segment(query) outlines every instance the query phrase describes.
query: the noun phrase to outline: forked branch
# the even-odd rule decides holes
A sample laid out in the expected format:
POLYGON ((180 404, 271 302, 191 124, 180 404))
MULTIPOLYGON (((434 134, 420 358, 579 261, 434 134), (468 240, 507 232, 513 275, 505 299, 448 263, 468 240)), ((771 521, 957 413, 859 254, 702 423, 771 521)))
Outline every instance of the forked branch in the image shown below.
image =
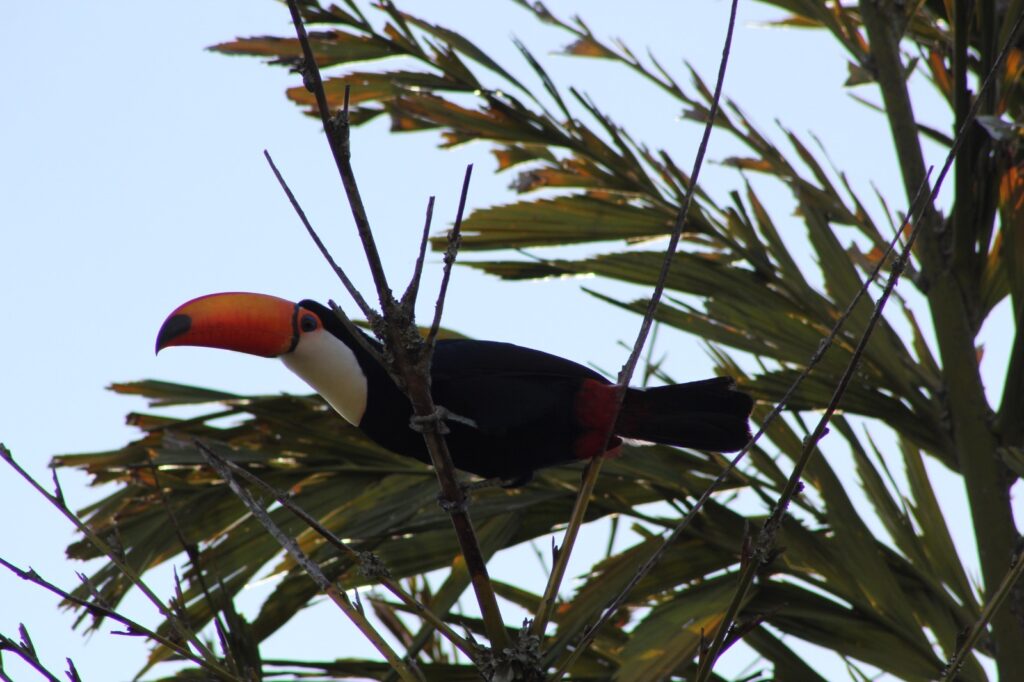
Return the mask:
MULTIPOLYGON (((369 319, 386 350, 385 367, 409 398, 438 478, 446 508, 449 512, 469 572, 488 636, 493 647, 501 651, 509 642, 483 556, 467 510, 465 496, 455 477, 455 470, 441 431, 441 412, 434 403, 430 389, 430 366, 432 343, 425 343, 416 328, 413 313, 396 300, 388 285, 351 165, 349 114, 347 95, 342 112, 331 116, 321 78, 296 0, 287 0, 303 55, 303 76, 306 87, 314 94, 330 147, 340 174, 375 285, 382 310, 379 324, 369 319)), ((459 216, 453 232, 457 236, 469 180, 467 170, 459 216)), ((442 288, 436 307, 434 327, 439 323, 446 286, 442 288)), ((446 255, 446 268, 450 269, 458 243, 456 238, 450 257, 446 255)))
MULTIPOLYGON (((122 634, 144 637, 167 648, 177 655, 202 667, 207 667, 204 660, 196 655, 186 647, 175 641, 110 608, 94 602, 80 599, 46 579, 33 569, 22 569, 0 557, 0 565, 16 576, 51 592, 66 601, 80 607, 96 618, 108 618, 121 624, 127 628, 122 634)), ((224 678, 217 678, 235 680, 234 675, 224 678)), ((216 673, 215 669, 208 672, 216 673)))
POLYGON ((365 614, 325 575, 319 565, 303 552, 295 540, 288 535, 273 521, 268 513, 238 481, 226 462, 200 441, 195 439, 194 444, 209 464, 227 483, 233 492, 267 531, 292 557, 303 569, 324 593, 336 604, 397 672, 405 682, 417 682, 418 678, 409 667, 366 618, 365 614))
MULTIPOLYGON (((22 659, 26 664, 37 672, 41 677, 49 682, 60 682, 59 678, 50 672, 39 658, 34 645, 25 626, 22 623, 19 627, 20 642, 0 633, 0 655, 4 651, 11 651, 22 659)), ((73 682, 80 682, 80 679, 70 659, 68 659, 69 669, 68 674, 73 682)), ((7 682, 11 681, 4 671, 2 663, 2 657, 0 657, 0 681, 7 682)))
POLYGON ((55 470, 53 471, 55 492, 50 493, 23 468, 17 463, 9 450, 0 442, 0 457, 53 506, 75 525, 76 529, 93 544, 95 548, 107 557, 123 576, 139 589, 169 623, 176 637, 192 646, 199 653, 188 657, 214 675, 215 679, 234 679, 229 671, 225 669, 217 657, 195 632, 162 601, 142 579, 138 572, 129 565, 122 553, 116 550, 73 512, 66 504, 55 470))

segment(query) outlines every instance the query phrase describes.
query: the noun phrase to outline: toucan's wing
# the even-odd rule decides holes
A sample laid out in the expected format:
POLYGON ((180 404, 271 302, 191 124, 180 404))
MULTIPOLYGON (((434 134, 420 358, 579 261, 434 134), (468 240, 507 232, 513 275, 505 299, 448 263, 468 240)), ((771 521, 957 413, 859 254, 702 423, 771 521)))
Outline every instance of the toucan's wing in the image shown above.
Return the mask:
POLYGON ((559 424, 568 432, 571 428, 575 396, 583 380, 590 379, 608 383, 600 374, 575 362, 546 353, 506 343, 456 340, 448 340, 437 344, 432 367, 432 383, 435 400, 451 411, 474 420, 480 430, 496 435, 519 428, 534 426, 547 429, 559 424))
POLYGON ((563 423, 566 430, 572 429, 572 404, 580 381, 551 375, 530 376, 526 375, 490 375, 463 379, 456 381, 437 381, 432 388, 435 402, 458 415, 472 420, 479 430, 493 436, 500 436, 513 430, 533 427, 554 422, 563 423))
POLYGON ((432 368, 432 379, 458 381, 466 378, 492 376, 529 376, 533 377, 548 376, 582 379, 590 378, 605 383, 609 382, 597 372, 573 361, 541 351, 502 342, 453 339, 438 342, 434 354, 432 368))

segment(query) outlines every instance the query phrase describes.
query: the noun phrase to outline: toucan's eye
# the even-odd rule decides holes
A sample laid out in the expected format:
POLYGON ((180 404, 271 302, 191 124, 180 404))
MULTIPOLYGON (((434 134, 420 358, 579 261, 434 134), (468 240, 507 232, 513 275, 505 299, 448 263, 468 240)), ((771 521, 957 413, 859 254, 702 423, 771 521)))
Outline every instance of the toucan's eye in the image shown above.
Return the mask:
POLYGON ((300 327, 303 332, 310 332, 315 331, 318 327, 318 320, 314 315, 306 314, 301 317, 300 322, 300 327))

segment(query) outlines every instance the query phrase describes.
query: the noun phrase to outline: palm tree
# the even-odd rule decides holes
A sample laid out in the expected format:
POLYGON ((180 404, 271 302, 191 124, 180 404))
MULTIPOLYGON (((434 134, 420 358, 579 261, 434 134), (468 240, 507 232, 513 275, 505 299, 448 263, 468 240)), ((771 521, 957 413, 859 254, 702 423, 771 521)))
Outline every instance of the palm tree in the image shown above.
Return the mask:
MULTIPOLYGON (((828 31, 851 60, 851 81, 878 86, 908 204, 922 207, 896 241, 917 238, 909 262, 886 254, 901 215, 858 195, 851 179, 791 131, 779 147, 728 98, 713 124, 747 150, 721 162, 743 171, 725 203, 698 188, 656 317, 660 325, 702 337, 722 373, 734 376, 760 400, 754 416, 767 433, 642 579, 629 587, 631 578, 726 464, 720 456, 657 446, 604 463, 585 521, 609 517, 641 523, 630 547, 608 553, 551 615, 554 626, 535 642, 509 629, 525 663, 503 669, 512 676, 567 666, 572 679, 653 680, 696 676, 703 641, 730 619, 727 644, 742 639, 780 680, 821 680, 801 641, 831 650, 847 661, 854 679, 867 679, 862 664, 904 680, 938 679, 975 625, 958 680, 1012 679, 1024 665, 1024 588, 1000 589, 1021 565, 1009 490, 1024 470, 1024 166, 1024 39, 1017 28, 1024 2, 834 2, 775 0, 791 25, 828 31), (856 304, 825 354, 785 404, 784 419, 767 419, 877 266, 883 276, 868 288, 877 295, 895 268, 920 295, 920 305, 897 294, 878 323, 831 424, 833 435, 813 456, 772 547, 754 557, 745 537, 764 523, 801 454, 813 413, 826 408, 873 310, 870 299, 856 304), (935 462, 964 481, 982 573, 974 582, 956 548, 927 468, 935 462), (1008 297, 1015 329, 1001 401, 993 405, 981 381, 975 340, 986 318, 1008 297), (923 164, 922 141, 960 148, 946 190, 950 211, 921 198, 936 181, 923 164), (946 130, 925 126, 914 117, 907 71, 926 77, 950 106, 946 130), (764 176, 792 193, 803 232, 789 216, 772 216, 750 176, 764 176), (627 586, 622 604, 579 648, 583 633, 627 586), (858 480, 842 480, 833 453, 846 448, 858 480), (794 256, 788 245, 803 237, 815 263, 794 256), (745 567, 754 563, 756 580, 736 599, 745 567)), ((82 513, 92 532, 115 541, 127 567, 139 575, 186 552, 180 616, 195 631, 221 615, 224 654, 241 677, 304 669, 326 680, 353 675, 392 680, 388 664, 371 660, 260 661, 258 644, 301 611, 320 590, 205 465, 194 438, 274 486, 360 554, 345 553, 281 506, 269 514, 344 589, 378 584, 381 566, 442 620, 484 637, 483 622, 450 610, 470 582, 428 467, 379 449, 328 411, 318 397, 246 396, 145 380, 112 388, 149 397, 153 406, 206 405, 208 410, 190 419, 132 414, 143 438, 117 451, 57 457, 55 464, 82 468, 119 489, 82 513), (235 615, 230 601, 246 583, 269 568, 282 578, 251 624, 235 615), (446 569, 443 584, 429 584, 424 573, 446 569), (240 420, 226 429, 213 422, 230 414, 240 420)), ((320 67, 331 70, 324 89, 333 109, 351 86, 351 120, 356 124, 387 115, 395 131, 436 129, 444 146, 486 140, 523 199, 472 213, 462 225, 469 266, 510 281, 583 274, 652 287, 663 256, 644 243, 669 233, 691 182, 675 159, 617 125, 589 96, 559 88, 536 56, 518 45, 542 89, 532 88, 464 36, 382 2, 371 19, 351 0, 338 7, 301 3, 320 67), (623 246, 585 257, 538 257, 528 248, 600 243, 623 246), (487 260, 486 251, 516 248, 523 257, 487 260), (539 188, 559 188, 557 197, 531 198, 539 188), (389 57, 404 57, 403 69, 388 70, 389 57)), ((480 491, 471 508, 484 555, 543 536, 569 518, 576 497, 577 469, 546 469, 526 489, 480 491)), ((567 31, 567 54, 618 62, 661 89, 690 120, 708 120, 712 91, 694 70, 685 86, 655 60, 594 35, 583 21, 560 19, 539 3, 520 3, 539 19, 567 31)), ((372 589, 363 601, 429 680, 479 679, 479 672, 407 604, 372 589)), ((226 42, 215 49, 297 67, 302 54, 295 38, 259 37, 226 42)), ((116 607, 133 583, 113 561, 96 571, 74 595, 116 607)), ((498 596, 535 614, 542 600, 537 586, 493 583, 498 596)), ((313 115, 317 112, 312 94, 298 86, 286 94, 313 115)), ((583 289, 613 305, 643 313, 647 300, 620 300, 583 289)), ((102 556, 85 538, 67 550, 77 560, 102 556)), ((155 646, 152 663, 172 657, 172 648, 155 646)), ((646 369, 651 378, 670 380, 653 361, 646 369)), ((174 617, 157 630, 172 634, 174 617)))

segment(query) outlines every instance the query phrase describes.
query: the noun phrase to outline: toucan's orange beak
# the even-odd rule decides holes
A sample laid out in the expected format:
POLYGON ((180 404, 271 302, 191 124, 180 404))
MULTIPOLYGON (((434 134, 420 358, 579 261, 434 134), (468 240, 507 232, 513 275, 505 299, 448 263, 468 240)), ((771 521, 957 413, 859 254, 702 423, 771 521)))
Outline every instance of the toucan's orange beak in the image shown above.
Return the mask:
POLYGON ((172 312, 160 329, 156 342, 156 352, 170 346, 199 346, 226 349, 266 357, 276 357, 292 351, 298 340, 297 313, 300 307, 292 302, 272 296, 253 293, 223 293, 204 296, 187 302, 172 312))

